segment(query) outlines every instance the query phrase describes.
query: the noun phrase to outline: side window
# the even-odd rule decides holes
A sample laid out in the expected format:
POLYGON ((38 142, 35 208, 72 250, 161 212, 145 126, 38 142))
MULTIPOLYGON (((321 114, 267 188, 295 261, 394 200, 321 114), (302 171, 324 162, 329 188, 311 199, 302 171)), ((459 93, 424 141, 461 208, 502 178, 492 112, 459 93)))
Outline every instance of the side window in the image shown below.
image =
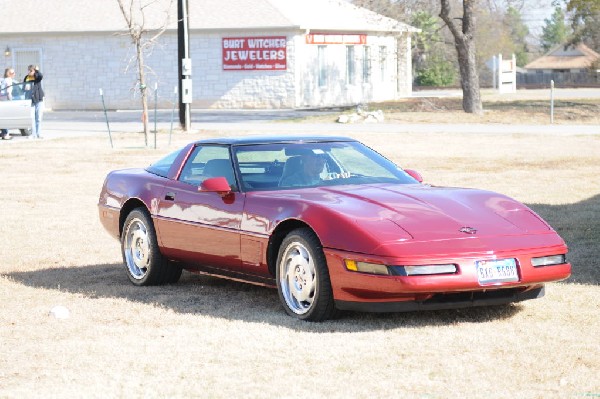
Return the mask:
POLYGON ((229 147, 225 146, 209 146, 199 146, 195 147, 186 162, 179 177, 180 181, 197 186, 208 178, 215 177, 225 177, 233 190, 236 186, 234 171, 229 152, 229 147))

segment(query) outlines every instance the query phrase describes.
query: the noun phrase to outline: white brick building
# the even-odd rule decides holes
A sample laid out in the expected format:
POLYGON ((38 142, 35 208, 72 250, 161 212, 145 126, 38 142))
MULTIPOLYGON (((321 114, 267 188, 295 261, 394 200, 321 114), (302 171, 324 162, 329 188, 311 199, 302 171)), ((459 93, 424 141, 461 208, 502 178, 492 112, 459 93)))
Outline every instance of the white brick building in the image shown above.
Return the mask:
MULTIPOLYGON (((416 29, 340 0, 189 0, 190 30, 190 53, 192 60, 193 108, 296 108, 345 105, 371 101, 391 100, 410 94, 412 89, 410 36, 416 29)), ((116 0, 88 0, 84 3, 67 0, 22 0, 2 6, 3 21, 23 21, 0 33, 0 45, 3 49, 3 65, 15 67, 19 77, 24 76, 28 64, 39 64, 43 73, 47 107, 55 109, 101 109, 99 89, 103 89, 108 107, 112 109, 139 109, 135 66, 129 63, 134 51, 116 0)), ((176 0, 170 10, 169 28, 160 38, 152 53, 146 56, 146 64, 153 70, 147 77, 148 88, 158 87, 159 107, 170 107, 178 81, 176 0)), ((146 12, 148 26, 158 27, 165 19, 166 0, 161 0, 146 12)))

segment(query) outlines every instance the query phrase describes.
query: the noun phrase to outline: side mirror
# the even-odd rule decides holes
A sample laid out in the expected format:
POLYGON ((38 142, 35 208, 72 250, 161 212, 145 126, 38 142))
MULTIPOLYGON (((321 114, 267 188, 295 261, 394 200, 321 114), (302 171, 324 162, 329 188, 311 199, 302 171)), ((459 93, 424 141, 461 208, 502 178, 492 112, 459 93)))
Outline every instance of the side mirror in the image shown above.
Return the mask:
POLYGON ((410 169, 404 169, 404 171, 420 183, 424 182, 423 181, 423 178, 420 173, 414 170, 410 169))
POLYGON ((198 191, 207 192, 214 192, 218 193, 223 196, 231 192, 231 188, 225 177, 212 177, 214 178, 209 178, 203 181, 200 186, 198 191))

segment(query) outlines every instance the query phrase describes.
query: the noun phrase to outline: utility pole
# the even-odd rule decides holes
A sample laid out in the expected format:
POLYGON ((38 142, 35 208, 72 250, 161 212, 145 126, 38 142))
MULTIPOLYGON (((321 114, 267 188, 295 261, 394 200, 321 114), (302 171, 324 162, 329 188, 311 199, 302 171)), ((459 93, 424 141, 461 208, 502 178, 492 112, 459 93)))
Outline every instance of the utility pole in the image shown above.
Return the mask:
POLYGON ((192 69, 191 60, 189 56, 189 29, 188 6, 188 0, 178 0, 178 62, 179 84, 179 116, 181 127, 186 131, 190 131, 190 105, 192 101, 192 80, 191 75, 192 69))

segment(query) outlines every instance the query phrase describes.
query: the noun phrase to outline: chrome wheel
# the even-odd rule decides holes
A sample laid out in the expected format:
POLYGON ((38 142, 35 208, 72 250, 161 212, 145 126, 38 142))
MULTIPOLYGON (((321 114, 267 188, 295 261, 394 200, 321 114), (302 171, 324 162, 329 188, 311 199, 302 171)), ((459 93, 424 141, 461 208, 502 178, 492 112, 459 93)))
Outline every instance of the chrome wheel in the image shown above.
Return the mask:
POLYGON ((129 273, 134 279, 139 280, 143 279, 147 273, 150 260, 150 247, 147 226, 138 218, 131 220, 127 227, 124 238, 123 251, 126 263, 129 273))
POLYGON ((300 242, 294 241, 286 247, 279 264, 279 281, 282 295, 289 309, 296 314, 301 315, 307 313, 312 307, 318 287, 318 283, 314 261, 308 249, 300 242))
POLYGON ((327 263, 320 240, 314 231, 307 227, 301 227, 289 232, 282 241, 279 247, 275 273, 279 297, 285 310, 288 314, 301 320, 318 322, 333 317, 337 314, 327 263))
POLYGON ((158 243, 157 237, 152 218, 147 209, 140 207, 133 210, 127 215, 123 227, 123 231, 121 235, 121 244, 123 259, 126 266, 127 274, 130 280, 134 285, 143 286, 172 283, 176 283, 180 278, 182 271, 182 267, 178 264, 170 261, 162 256, 158 243))

